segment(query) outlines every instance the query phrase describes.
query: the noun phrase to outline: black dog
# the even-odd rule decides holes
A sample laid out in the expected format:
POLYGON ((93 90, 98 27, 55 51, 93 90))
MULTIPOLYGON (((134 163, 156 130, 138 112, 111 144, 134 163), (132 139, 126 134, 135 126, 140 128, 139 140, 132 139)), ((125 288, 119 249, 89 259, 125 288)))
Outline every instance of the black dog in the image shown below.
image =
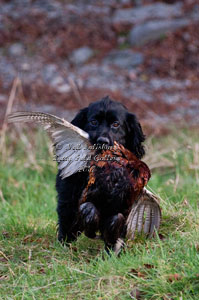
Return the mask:
MULTIPOLYGON (((74 125, 82 129, 88 133, 92 144, 100 144, 113 145, 114 141, 116 141, 135 154, 139 159, 143 156, 145 152, 142 144, 145 139, 142 129, 135 115, 128 112, 125 106, 118 102, 112 101, 108 96, 99 101, 92 103, 87 107, 81 110, 71 122, 74 125)), ((56 187, 58 195, 58 204, 57 208, 58 218, 58 240, 62 242, 69 242, 75 240, 79 234, 84 230, 82 222, 79 222, 79 203, 82 193, 88 182, 88 172, 84 171, 75 174, 62 180, 58 171, 56 182, 56 187)), ((103 224, 104 229, 106 232, 106 224, 103 224)), ((107 233, 111 236, 111 231, 107 233)), ((117 225, 117 221, 116 219, 115 225, 117 225)), ((113 212, 114 210, 114 203, 113 205, 113 212)), ((85 204, 84 206, 84 212, 85 210, 85 204)), ((112 241, 113 244, 116 241, 112 241)))

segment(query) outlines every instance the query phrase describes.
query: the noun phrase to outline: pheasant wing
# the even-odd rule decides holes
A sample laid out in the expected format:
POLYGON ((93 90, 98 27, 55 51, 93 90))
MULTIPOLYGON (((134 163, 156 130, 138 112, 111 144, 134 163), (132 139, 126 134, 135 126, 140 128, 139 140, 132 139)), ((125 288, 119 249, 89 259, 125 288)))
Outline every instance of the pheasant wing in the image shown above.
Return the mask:
POLYGON ((88 149, 91 145, 89 141, 89 137, 88 133, 73 125, 69 122, 65 120, 50 114, 38 112, 16 112, 8 115, 8 122, 34 122, 43 125, 44 129, 48 131, 54 143, 54 147, 56 156, 56 159, 58 163, 58 167, 61 171, 61 175, 62 179, 71 175, 89 166, 90 162, 90 156, 92 155, 92 151, 88 149))
POLYGON ((159 199, 155 195, 145 188, 144 188, 138 200, 134 203, 126 221, 127 229, 127 238, 134 240, 136 229, 138 233, 139 233, 143 231, 147 236, 152 237, 155 231, 159 229, 161 218, 161 210, 159 204, 159 199))

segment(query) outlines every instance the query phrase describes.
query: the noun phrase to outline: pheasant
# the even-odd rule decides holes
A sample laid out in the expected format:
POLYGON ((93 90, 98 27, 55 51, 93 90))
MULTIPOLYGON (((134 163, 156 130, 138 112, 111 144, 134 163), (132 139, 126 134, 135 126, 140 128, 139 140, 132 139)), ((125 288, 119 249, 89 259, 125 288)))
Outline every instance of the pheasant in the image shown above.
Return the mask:
POLYGON ((90 163, 89 180, 80 200, 80 216, 82 219, 85 230, 85 234, 89 237, 94 238, 96 235, 96 231, 100 230, 102 238, 105 242, 106 248, 114 248, 118 239, 126 236, 126 221, 132 206, 141 194, 151 175, 148 167, 145 163, 141 161, 132 153, 121 145, 114 141, 114 147, 111 147, 111 149, 105 150, 94 156, 90 163))

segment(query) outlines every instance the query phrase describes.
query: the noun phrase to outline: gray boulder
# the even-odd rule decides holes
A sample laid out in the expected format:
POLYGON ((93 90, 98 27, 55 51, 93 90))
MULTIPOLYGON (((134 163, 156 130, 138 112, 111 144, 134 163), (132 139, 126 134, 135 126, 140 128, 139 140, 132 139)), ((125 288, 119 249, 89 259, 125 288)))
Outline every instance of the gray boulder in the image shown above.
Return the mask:
POLYGON ((75 65, 81 65, 85 63, 94 55, 94 51, 91 48, 87 47, 80 47, 82 48, 75 49, 72 53, 69 58, 70 62, 74 64, 75 65))
POLYGON ((112 20, 113 24, 123 24, 128 25, 140 23, 150 19, 165 19, 170 18, 181 17, 183 14, 182 7, 182 3, 177 3, 172 5, 161 3, 154 3, 154 4, 142 6, 135 8, 120 9, 116 11, 114 15, 112 20))
POLYGON ((155 21, 150 21, 143 24, 137 25, 133 27, 129 34, 129 41, 132 46, 141 46, 151 41, 157 40, 163 37, 166 33, 176 31, 176 30, 189 24, 191 20, 184 18, 182 19, 175 20, 155 21))
POLYGON ((20 43, 16 43, 12 44, 9 48, 8 51, 11 56, 22 56, 25 52, 24 46, 20 43))
POLYGON ((104 60, 104 63, 107 64, 116 66, 120 68, 129 69, 133 68, 143 63, 144 59, 143 54, 142 54, 138 52, 134 52, 128 49, 124 49, 126 50, 115 50, 111 51, 108 55, 104 60))

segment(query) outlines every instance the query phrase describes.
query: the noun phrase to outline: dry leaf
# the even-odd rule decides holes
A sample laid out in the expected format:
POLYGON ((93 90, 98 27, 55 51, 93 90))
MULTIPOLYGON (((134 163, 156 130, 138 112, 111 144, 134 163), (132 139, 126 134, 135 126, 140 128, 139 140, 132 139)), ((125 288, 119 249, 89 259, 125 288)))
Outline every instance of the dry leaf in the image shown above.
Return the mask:
POLYGON ((138 270, 132 268, 130 271, 130 273, 131 273, 136 276, 137 276, 138 270))
POLYGON ((44 268, 41 268, 37 271, 41 274, 45 274, 46 273, 44 268))
POLYGON ((189 203, 187 199, 185 198, 183 202, 183 206, 189 206, 189 203))
POLYGON ((138 271, 137 276, 141 278, 145 278, 146 276, 147 275, 141 272, 139 272, 138 271))
POLYGON ((155 266, 150 264, 144 264, 144 267, 148 269, 152 269, 156 267, 155 266))
POLYGON ((135 269, 131 269, 130 273, 131 273, 135 276, 142 278, 145 278, 146 276, 147 275, 143 272, 139 272, 141 271, 135 269))
POLYGON ((9 278, 10 277, 6 275, 2 275, 2 277, 0 274, 0 280, 8 280, 9 278))
POLYGON ((171 282, 180 280, 182 277, 180 274, 176 273, 172 274, 171 273, 168 277, 168 280, 171 282))

